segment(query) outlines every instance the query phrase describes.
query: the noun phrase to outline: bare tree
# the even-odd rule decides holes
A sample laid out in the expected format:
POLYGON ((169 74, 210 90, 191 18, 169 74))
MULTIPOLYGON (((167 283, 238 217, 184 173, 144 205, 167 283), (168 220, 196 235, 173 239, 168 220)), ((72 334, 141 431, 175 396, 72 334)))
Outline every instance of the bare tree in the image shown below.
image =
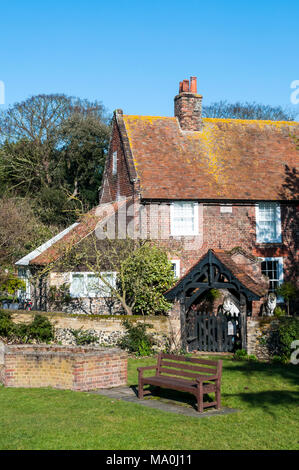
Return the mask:
POLYGON ((253 102, 254 103, 244 102, 229 103, 226 101, 220 101, 218 102, 214 102, 209 105, 203 106, 203 116, 209 118, 239 119, 271 120, 276 121, 293 121, 297 115, 294 111, 277 106, 265 105, 253 102))

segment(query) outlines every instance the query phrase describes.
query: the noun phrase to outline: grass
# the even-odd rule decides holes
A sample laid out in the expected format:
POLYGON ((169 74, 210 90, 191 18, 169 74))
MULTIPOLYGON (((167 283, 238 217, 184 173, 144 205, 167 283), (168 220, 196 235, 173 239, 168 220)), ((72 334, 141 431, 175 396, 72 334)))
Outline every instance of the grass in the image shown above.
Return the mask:
MULTIPOLYGON (((298 366, 247 362, 224 359, 222 390, 222 404, 226 407, 237 408, 241 412, 225 416, 217 416, 201 419, 182 416, 94 394, 50 389, 16 389, 0 387, 0 449, 71 449, 134 450, 147 449, 164 450, 235 449, 266 450, 299 449, 298 421, 299 417, 298 366)), ((137 385, 137 366, 155 364, 155 358, 129 359, 128 372, 128 384, 137 385)), ((179 394, 173 394, 163 391, 164 399, 171 397, 184 403, 186 398, 179 394)), ((189 396, 184 406, 193 406, 189 396)))

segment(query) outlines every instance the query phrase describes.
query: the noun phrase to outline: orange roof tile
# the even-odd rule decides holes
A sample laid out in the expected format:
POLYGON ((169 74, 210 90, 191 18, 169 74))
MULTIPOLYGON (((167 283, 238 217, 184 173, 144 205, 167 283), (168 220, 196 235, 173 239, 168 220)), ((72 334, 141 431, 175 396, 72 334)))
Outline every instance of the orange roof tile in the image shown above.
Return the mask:
POLYGON ((298 168, 299 152, 291 133, 299 137, 299 122, 287 122, 229 119, 203 119, 203 130, 195 132, 182 131, 175 117, 160 117, 125 115, 118 115, 118 120, 123 122, 122 132, 126 132, 125 138, 129 143, 135 169, 140 182, 141 197, 147 199, 185 199, 282 200, 287 198, 282 192, 286 177, 286 168, 298 168))
POLYGON ((67 249, 72 247, 78 243, 90 234, 94 232, 100 222, 107 220, 118 211, 121 206, 127 203, 132 198, 128 198, 123 200, 111 203, 101 204, 90 211, 82 217, 78 224, 63 237, 61 238, 55 243, 45 250, 39 255, 33 259, 31 259, 29 264, 34 265, 45 265, 53 262, 59 259, 65 253, 67 249))

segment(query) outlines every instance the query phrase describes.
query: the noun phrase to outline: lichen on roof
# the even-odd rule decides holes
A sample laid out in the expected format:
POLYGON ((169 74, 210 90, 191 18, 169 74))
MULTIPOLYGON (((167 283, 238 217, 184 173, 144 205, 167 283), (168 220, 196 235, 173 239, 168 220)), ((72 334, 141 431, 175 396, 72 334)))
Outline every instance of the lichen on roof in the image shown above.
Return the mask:
POLYGON ((276 200, 280 198, 281 188, 286 177, 286 165, 290 168, 298 167, 298 151, 294 140, 290 135, 299 135, 299 123, 292 121, 278 121, 208 118, 203 118, 203 126, 201 131, 182 131, 176 117, 124 115, 123 119, 137 174, 141 187, 142 198, 173 199, 214 199, 233 200, 245 199, 276 200))

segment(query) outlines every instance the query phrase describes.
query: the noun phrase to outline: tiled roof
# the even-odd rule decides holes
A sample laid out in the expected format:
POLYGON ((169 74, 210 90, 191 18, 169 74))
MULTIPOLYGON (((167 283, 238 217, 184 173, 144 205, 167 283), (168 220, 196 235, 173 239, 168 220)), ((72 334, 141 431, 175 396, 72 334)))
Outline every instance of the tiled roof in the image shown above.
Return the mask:
POLYGON ((145 199, 176 199, 269 200, 282 200, 287 198, 281 193, 287 176, 286 169, 298 168, 299 152, 291 135, 299 135, 299 123, 271 121, 203 118, 203 131, 191 132, 181 130, 178 121, 175 117, 159 117, 124 115, 118 115, 118 122, 123 122, 121 132, 127 134, 123 137, 129 142, 133 161, 140 184, 141 197, 145 199))
POLYGON ((77 244, 87 236, 95 231, 99 223, 106 221, 120 209, 120 207, 129 202, 130 198, 128 198, 123 200, 111 203, 101 204, 90 211, 80 219, 79 223, 75 224, 71 230, 66 231, 65 235, 59 238, 59 240, 39 253, 36 257, 30 259, 29 264, 32 265, 46 265, 59 259, 65 253, 67 249, 77 244))
POLYGON ((231 272, 241 283, 251 291, 260 296, 265 295, 268 291, 268 287, 269 289, 268 283, 262 275, 258 276, 256 275, 254 280, 247 272, 245 272, 241 266, 233 261, 231 253, 218 249, 214 249, 213 251, 216 256, 231 272))

